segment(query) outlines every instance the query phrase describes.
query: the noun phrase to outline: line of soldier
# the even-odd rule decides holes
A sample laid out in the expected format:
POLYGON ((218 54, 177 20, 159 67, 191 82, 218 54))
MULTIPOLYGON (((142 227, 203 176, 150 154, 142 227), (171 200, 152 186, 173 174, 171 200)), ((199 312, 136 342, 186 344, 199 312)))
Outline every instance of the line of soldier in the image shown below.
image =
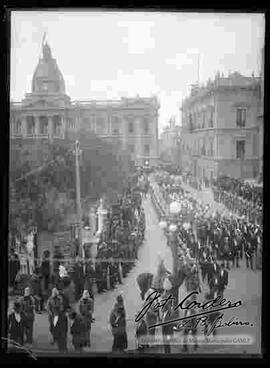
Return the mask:
POLYGON ((214 199, 218 202, 223 203, 231 212, 235 213, 239 216, 243 216, 249 219, 249 222, 262 224, 262 205, 257 203, 254 204, 253 202, 238 196, 236 193, 230 193, 216 187, 213 187, 214 199))
POLYGON ((188 245, 189 243, 195 254, 199 251, 206 254, 206 257, 213 256, 219 260, 223 260, 226 264, 226 267, 229 269, 231 265, 239 267, 239 261, 245 256, 247 268, 255 269, 255 264, 261 256, 262 248, 262 226, 249 222, 244 219, 231 217, 227 218, 217 212, 209 214, 209 207, 196 200, 178 185, 177 187, 167 184, 166 189, 171 200, 179 200, 182 205, 182 221, 179 221, 179 229, 181 236, 188 245), (188 229, 183 226, 183 215, 188 218, 191 224, 188 229))

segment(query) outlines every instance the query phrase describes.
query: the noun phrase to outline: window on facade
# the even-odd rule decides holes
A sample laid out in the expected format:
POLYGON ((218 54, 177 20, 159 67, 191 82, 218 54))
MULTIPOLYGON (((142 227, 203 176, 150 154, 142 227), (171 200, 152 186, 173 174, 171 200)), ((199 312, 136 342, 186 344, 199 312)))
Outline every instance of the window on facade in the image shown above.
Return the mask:
POLYGON ((133 154, 134 152, 134 145, 133 144, 129 144, 128 149, 129 147, 129 152, 133 154))
POLYGON ((202 127, 205 128, 205 121, 206 113, 204 109, 202 112, 202 127))
POLYGON ((42 90, 44 91, 48 91, 48 82, 42 82, 42 90))
POLYGON ((193 120, 192 115, 193 114, 189 113, 189 126, 190 130, 193 130, 193 120))
POLYGON ((112 134, 114 135, 118 135, 120 131, 120 126, 118 117, 112 117, 112 134))
POLYGON ((241 108, 237 108, 236 115, 236 123, 237 127, 245 127, 246 123, 246 109, 241 108))
POLYGON ((83 120, 83 125, 84 127, 89 129, 90 127, 90 119, 88 117, 84 117, 83 120))
POLYGON ((214 124, 214 112, 212 109, 210 112, 209 125, 209 127, 212 128, 214 124))
POLYGON ((75 122, 73 118, 68 118, 68 125, 70 129, 74 129, 75 127, 75 122))
POLYGON ((16 135, 20 135, 22 132, 22 124, 20 120, 17 120, 15 126, 15 133, 16 135))
POLYGON ((29 135, 30 136, 35 134, 35 124, 34 117, 32 116, 27 116, 27 135, 29 135))
POLYGON ((149 144, 145 144, 144 147, 144 155, 147 155, 148 156, 150 152, 150 148, 149 144))
POLYGON ((40 133, 43 135, 47 135, 48 133, 48 120, 46 116, 43 116, 39 118, 40 122, 40 133))
POLYGON ((193 125, 196 130, 197 127, 197 123, 196 114, 194 111, 193 118, 193 125))
POLYGON ((106 130, 105 125, 105 121, 103 117, 104 116, 97 116, 96 119, 96 133, 101 134, 105 134, 106 130))
POLYGON ((145 134, 148 134, 149 132, 149 122, 147 118, 144 118, 143 121, 143 129, 145 134))
POLYGON ((209 144, 209 156, 214 156, 214 146, 213 141, 210 141, 209 144))
POLYGON ((236 141, 236 158, 239 159, 244 159, 245 157, 245 140, 238 140, 240 141, 236 141))
POLYGON ((128 126, 128 131, 129 133, 133 133, 134 131, 134 126, 133 121, 129 121, 128 126))
POLYGON ((56 136, 60 136, 61 132, 61 125, 60 116, 53 116, 53 134, 56 136))

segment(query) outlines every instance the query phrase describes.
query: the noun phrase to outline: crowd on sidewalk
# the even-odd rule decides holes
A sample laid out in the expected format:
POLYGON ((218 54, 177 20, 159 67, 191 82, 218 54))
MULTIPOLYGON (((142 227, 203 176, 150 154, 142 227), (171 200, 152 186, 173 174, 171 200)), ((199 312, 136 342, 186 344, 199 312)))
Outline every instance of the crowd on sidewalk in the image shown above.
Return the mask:
MULTIPOLYGON (((9 326, 10 338, 21 344, 26 343, 32 344, 33 340, 34 313, 41 313, 47 310, 49 317, 49 327, 52 337, 52 342, 57 344, 59 351, 67 351, 68 315, 72 323, 70 330, 74 349, 79 350, 90 346, 90 335, 91 325, 94 321, 93 316, 94 297, 95 293, 115 288, 123 280, 134 265, 138 256, 138 250, 144 239, 145 225, 145 217, 142 205, 141 190, 137 185, 137 180, 133 180, 128 186, 124 194, 109 212, 98 242, 96 259, 82 259, 77 256, 72 268, 67 272, 65 265, 61 260, 56 261, 52 270, 49 251, 45 251, 40 266, 36 268, 26 283, 22 296, 17 296, 13 305, 13 310, 9 318, 9 326), (79 314, 75 309, 79 305, 79 314)), ((16 273, 14 270, 10 282, 13 287, 20 282, 19 278, 13 277, 16 273)), ((114 351, 119 349, 119 341, 114 344, 114 351)), ((119 306, 113 310, 118 317, 119 306)), ((114 335, 117 328, 112 326, 114 335)), ((117 304, 121 303, 120 296, 117 304)), ((20 268, 17 264, 17 273, 20 268)))
POLYGON ((249 222, 255 223, 262 224, 263 208, 263 198, 262 187, 257 187, 253 186, 248 183, 244 183, 238 180, 231 178, 226 177, 222 177, 213 182, 213 191, 215 200, 222 203, 232 212, 249 219, 249 222))

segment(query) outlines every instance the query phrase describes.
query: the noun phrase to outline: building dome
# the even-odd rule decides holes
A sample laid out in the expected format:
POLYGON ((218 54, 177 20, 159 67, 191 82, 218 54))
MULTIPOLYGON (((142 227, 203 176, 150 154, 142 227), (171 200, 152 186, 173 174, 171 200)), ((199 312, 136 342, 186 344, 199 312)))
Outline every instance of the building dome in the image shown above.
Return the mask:
POLYGON ((43 55, 40 59, 33 76, 32 85, 32 93, 56 93, 65 94, 65 84, 64 79, 57 65, 56 60, 52 56, 50 47, 47 43, 43 44, 42 51, 43 55))

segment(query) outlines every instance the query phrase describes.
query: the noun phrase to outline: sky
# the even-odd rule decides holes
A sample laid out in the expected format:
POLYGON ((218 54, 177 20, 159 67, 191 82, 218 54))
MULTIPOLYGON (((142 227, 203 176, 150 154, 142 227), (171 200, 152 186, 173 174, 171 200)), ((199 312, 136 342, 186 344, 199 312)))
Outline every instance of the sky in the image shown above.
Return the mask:
POLYGON ((231 72, 237 71, 250 77, 253 71, 257 77, 261 68, 261 50, 264 45, 264 14, 243 14, 154 12, 58 11, 13 11, 11 18, 11 81, 10 92, 12 101, 20 101, 26 93, 30 93, 32 77, 40 56, 43 35, 46 31, 49 45, 66 82, 66 92, 72 100, 83 99, 119 99, 123 97, 147 97, 156 95, 160 103, 159 118, 159 130, 166 126, 171 116, 176 117, 176 122, 181 124, 180 102, 190 93, 190 85, 197 82, 204 83, 219 71, 226 76, 231 72))

